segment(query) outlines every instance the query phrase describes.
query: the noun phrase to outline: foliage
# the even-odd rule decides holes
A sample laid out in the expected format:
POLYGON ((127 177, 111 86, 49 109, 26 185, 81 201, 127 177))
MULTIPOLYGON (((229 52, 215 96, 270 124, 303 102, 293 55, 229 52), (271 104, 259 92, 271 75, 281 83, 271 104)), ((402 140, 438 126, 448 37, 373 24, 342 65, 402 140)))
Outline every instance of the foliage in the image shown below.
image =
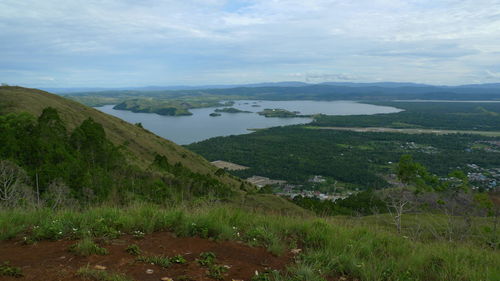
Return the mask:
POLYGON ((152 205, 140 205, 135 207, 123 208, 100 207, 82 211, 60 210, 13 210, 0 213, 0 237, 4 237, 4 231, 18 230, 10 235, 29 235, 28 230, 38 226, 45 229, 53 221, 58 221, 64 237, 73 235, 72 228, 85 229, 100 236, 105 234, 106 229, 115 229, 125 234, 139 229, 147 233, 155 231, 170 230, 181 236, 192 235, 199 226, 206 228, 208 237, 215 239, 242 239, 235 236, 233 226, 241 233, 241 237, 263 237, 257 240, 256 245, 264 245, 269 241, 267 237, 274 237, 289 249, 289 243, 296 241, 304 251, 296 257, 296 264, 291 264, 288 271, 282 273, 284 280, 321 280, 327 275, 337 276, 345 275, 362 280, 407 280, 409 276, 416 280, 494 280, 500 273, 498 268, 499 252, 491 249, 479 239, 484 227, 493 222, 487 218, 473 218, 471 228, 474 232, 465 241, 450 241, 438 238, 431 233, 422 233, 426 223, 436 221, 435 227, 443 226, 443 222, 447 218, 439 216, 408 215, 404 222, 403 235, 397 235, 391 225, 389 217, 380 215, 364 217, 358 219, 333 217, 328 219, 293 217, 263 213, 257 213, 225 206, 177 209, 167 209, 152 205))
POLYGON ((213 252, 204 252, 199 254, 198 263, 203 266, 208 266, 214 263, 216 256, 213 252))
POLYGON ((221 265, 219 265, 215 263, 216 259, 216 255, 212 252, 202 252, 204 253, 200 253, 198 260, 197 260, 200 265, 208 268, 207 276, 218 280, 222 280, 223 278, 223 274, 228 271, 228 267, 221 265))
POLYGON ((23 276, 21 269, 17 267, 10 266, 9 262, 5 262, 2 264, 0 264, 0 276, 7 276, 19 278, 23 276))
POLYGON ((132 255, 136 256, 140 255, 142 251, 141 250, 138 245, 134 244, 129 245, 126 249, 126 252, 132 255))
POLYGON ((152 264, 166 268, 167 268, 172 264, 172 260, 168 257, 159 255, 160 256, 139 256, 135 259, 138 261, 150 264, 152 264))
POLYGON ((176 255, 174 256, 170 259, 172 263, 183 264, 187 262, 187 260, 181 255, 176 255))
POLYGON ((226 266, 222 265, 214 264, 210 264, 208 267, 208 271, 207 276, 218 280, 222 280, 223 278, 223 274, 228 271, 228 268, 226 266))
POLYGON ((107 271, 88 268, 90 267, 88 266, 80 268, 77 272, 77 275, 85 280, 100 281, 133 281, 133 280, 121 274, 107 272, 107 271))
POLYGON ((0 159, 9 159, 0 161, 0 180, 13 178, 9 185, 2 185, 0 192, 0 205, 10 207, 23 204, 28 205, 33 203, 35 195, 39 204, 44 203, 55 209, 67 206, 75 206, 107 202, 124 203, 137 200, 153 201, 157 203, 174 202, 195 197, 213 196, 228 197, 232 195, 231 188, 225 184, 217 177, 192 171, 180 163, 171 164, 164 156, 156 156, 162 158, 160 165, 158 160, 147 170, 128 163, 122 147, 116 146, 108 140, 104 128, 92 119, 86 119, 72 131, 68 132, 65 125, 54 108, 46 108, 37 120, 25 114, 13 114, 0 116, 0 127, 2 131, 0 138, 0 159))
POLYGON ((308 180, 315 175, 321 175, 339 181, 338 185, 350 189, 356 188, 365 189, 372 188, 377 189, 389 186, 386 179, 380 176, 393 173, 393 163, 397 163, 402 155, 411 154, 414 160, 427 167, 430 173, 445 176, 458 167, 467 169, 466 164, 474 163, 484 168, 491 168, 500 166, 500 159, 496 154, 480 149, 472 149, 475 143, 481 141, 494 141, 499 139, 481 136, 453 134, 443 135, 425 134, 379 133, 311 129, 300 126, 289 126, 260 130, 251 134, 214 138, 186 146, 211 161, 221 159, 249 167, 251 169, 230 172, 241 177, 249 177, 255 175, 265 176, 274 179, 286 180, 293 184, 300 184, 307 188, 308 180))
POLYGON ((95 244, 91 238, 87 237, 86 237, 82 239, 82 240, 75 244, 70 247, 70 251, 73 252, 78 255, 83 256, 89 256, 94 254, 99 255, 106 255, 108 254, 108 250, 104 248, 100 247, 96 244, 95 244))
POLYGON ((380 127, 403 128, 426 128, 452 130, 500 131, 500 103, 461 103, 439 102, 374 102, 375 104, 392 106, 405 109, 405 111, 392 114, 363 115, 341 116, 334 116, 320 115, 316 116, 312 126, 318 126, 353 127, 380 127))
POLYGON ((327 215, 331 216, 338 215, 347 215, 352 216, 376 214, 386 212, 386 203, 372 190, 366 190, 368 191, 363 191, 350 196, 344 199, 338 199, 334 201, 326 200, 321 200, 314 198, 310 198, 299 196, 294 197, 292 202, 302 207, 313 211, 319 215, 327 215))
POLYGON ((188 110, 192 108, 212 107, 232 105, 232 102, 221 103, 216 98, 192 99, 185 97, 181 99, 178 98, 174 99, 165 99, 137 98, 127 99, 115 106, 114 109, 127 110, 134 112, 156 113, 162 115, 174 116, 191 115, 193 114, 188 110))

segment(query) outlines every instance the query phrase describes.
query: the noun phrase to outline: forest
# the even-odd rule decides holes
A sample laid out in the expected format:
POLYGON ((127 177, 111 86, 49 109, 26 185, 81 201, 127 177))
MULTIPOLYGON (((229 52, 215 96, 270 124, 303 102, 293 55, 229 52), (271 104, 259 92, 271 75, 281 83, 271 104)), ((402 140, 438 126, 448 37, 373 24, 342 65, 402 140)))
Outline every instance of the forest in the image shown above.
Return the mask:
POLYGON ((140 201, 171 204, 182 199, 193 198, 214 195, 223 198, 231 195, 231 189, 212 176, 193 172, 179 163, 170 163, 164 155, 157 155, 153 162, 145 169, 130 163, 123 151, 123 146, 116 146, 108 140, 102 126, 89 118, 70 132, 54 108, 46 108, 38 118, 28 114, 9 114, 0 116, 0 144, 0 182, 0 204, 8 206, 39 204, 46 204, 55 208, 76 204, 84 205, 111 202, 118 204, 140 201))
POLYGON ((426 128, 435 129, 458 130, 500 131, 500 102, 485 102, 481 103, 471 102, 467 103, 451 102, 402 102, 369 102, 373 104, 391 106, 405 110, 401 112, 390 114, 363 115, 343 116, 335 116, 317 115, 311 125, 316 126, 360 127, 380 127, 403 128, 426 128))
POLYGON ((500 159, 497 153, 491 153, 481 149, 470 149, 475 142, 491 140, 495 138, 472 135, 449 134, 445 135, 427 134, 379 133, 365 133, 346 131, 308 129, 301 126, 286 126, 267 129, 244 135, 214 138, 186 146, 212 161, 223 160, 250 167, 250 169, 234 172, 237 176, 246 177, 257 175, 286 180, 292 183, 302 184, 314 175, 321 175, 333 178, 359 188, 381 188, 389 185, 381 175, 391 173, 391 163, 396 163, 402 154, 409 153, 418 161, 429 167, 430 171, 439 175, 445 175, 457 167, 465 168, 467 163, 474 163, 482 167, 499 167, 500 159))

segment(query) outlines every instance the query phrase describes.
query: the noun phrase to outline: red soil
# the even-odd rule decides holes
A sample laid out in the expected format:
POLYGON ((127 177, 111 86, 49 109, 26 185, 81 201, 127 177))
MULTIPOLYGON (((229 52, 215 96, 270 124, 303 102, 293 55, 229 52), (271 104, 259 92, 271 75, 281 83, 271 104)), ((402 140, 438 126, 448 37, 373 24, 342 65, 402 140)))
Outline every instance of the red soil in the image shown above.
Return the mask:
POLYGON ((238 242, 228 241, 219 242, 198 238, 179 238, 170 233, 158 232, 147 236, 143 239, 138 240, 131 237, 122 237, 100 245, 109 251, 108 255, 94 255, 87 257, 78 256, 68 251, 69 247, 78 241, 44 241, 31 245, 24 245, 18 241, 6 241, 0 242, 0 262, 9 261, 10 265, 21 268, 24 276, 20 278, 8 277, 0 277, 0 280, 22 280, 55 281, 84 280, 75 274, 78 269, 88 265, 93 269, 95 265, 105 266, 107 271, 115 273, 121 273, 137 281, 157 281, 164 277, 169 277, 176 281, 182 276, 187 276, 192 280, 201 281, 214 279, 207 277, 207 269, 199 265, 196 260, 201 252, 215 252, 217 264, 230 266, 228 272, 224 274, 224 280, 250 280, 256 271, 261 272, 267 269, 273 269, 282 270, 293 259, 291 254, 279 257, 273 255, 263 248, 244 245, 238 242), (167 268, 135 261, 135 257, 124 251, 131 244, 137 244, 145 255, 165 255, 170 257, 179 254, 187 260, 187 264, 174 264, 167 268), (147 269, 154 270, 153 274, 146 274, 147 269))

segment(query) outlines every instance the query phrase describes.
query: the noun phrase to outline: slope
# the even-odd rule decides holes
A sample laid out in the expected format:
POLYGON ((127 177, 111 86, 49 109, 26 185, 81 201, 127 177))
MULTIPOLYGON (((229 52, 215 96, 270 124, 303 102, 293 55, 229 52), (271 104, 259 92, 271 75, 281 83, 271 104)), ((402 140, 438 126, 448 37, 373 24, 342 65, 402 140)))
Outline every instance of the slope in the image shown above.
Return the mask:
MULTIPOLYGON (((35 116, 39 116, 44 108, 48 107, 52 107, 58 110, 62 118, 71 130, 78 126, 81 122, 90 117, 103 126, 109 139, 117 145, 121 145, 125 144, 129 153, 130 159, 140 166, 144 166, 150 163, 156 154, 164 155, 174 163, 180 162, 186 167, 195 172, 213 174, 217 169, 202 157, 172 142, 162 138, 146 130, 124 121, 120 119, 106 114, 92 108, 47 92, 36 89, 31 89, 20 87, 0 86, 0 113, 14 113, 27 112, 35 116)), ((235 180, 224 176, 224 181, 228 183, 237 184, 235 180)))
MULTIPOLYGON (((115 145, 124 145, 128 160, 142 168, 147 168, 157 154, 165 156, 171 164, 178 163, 192 171, 199 174, 210 175, 222 183, 232 187, 236 194, 231 200, 235 205, 251 209, 263 209, 283 213, 308 214, 308 212, 292 203, 277 196, 248 193, 241 191, 242 180, 226 173, 217 173, 218 169, 210 164, 206 159, 172 142, 162 138, 144 129, 71 100, 36 89, 31 89, 20 87, 0 86, 0 114, 27 112, 35 116, 39 116, 44 108, 51 107, 56 109, 70 130, 74 129, 86 119, 90 117, 95 121, 103 126, 107 136, 115 145)), ((254 187, 245 182, 245 189, 252 191, 254 187)))

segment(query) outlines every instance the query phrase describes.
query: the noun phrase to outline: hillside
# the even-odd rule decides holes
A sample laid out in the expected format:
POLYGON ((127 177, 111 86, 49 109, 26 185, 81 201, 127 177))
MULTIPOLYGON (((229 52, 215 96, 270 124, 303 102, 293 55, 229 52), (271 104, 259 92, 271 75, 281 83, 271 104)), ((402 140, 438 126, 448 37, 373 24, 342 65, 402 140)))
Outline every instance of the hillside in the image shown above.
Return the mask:
MULTIPOLYGON (((200 156, 188 150, 139 127, 133 125, 122 120, 81 104, 41 90, 18 87, 2 86, 0 89, 0 113, 14 113, 27 112, 35 116, 39 116, 44 108, 48 107, 52 107, 58 110, 62 118, 68 125, 70 130, 78 126, 81 122, 90 117, 98 123, 102 124, 110 140, 117 145, 121 145, 127 142, 127 149, 130 153, 131 159, 140 165, 145 165, 153 160, 155 154, 164 155, 174 163, 179 162, 188 168, 195 172, 204 173, 214 173, 217 169, 200 156)), ((226 182, 236 184, 235 180, 228 178, 223 178, 226 182)))
MULTIPOLYGON (((210 175, 210 179, 215 179, 214 185, 218 182, 234 190, 230 202, 244 208, 255 209, 264 209, 276 212, 284 212, 304 215, 309 213, 301 208, 281 198, 271 195, 248 193, 241 190, 242 180, 225 173, 216 173, 217 169, 202 157, 181 146, 160 137, 144 129, 76 102, 41 90, 18 87, 2 86, 0 90, 0 114, 17 113, 26 112, 36 117, 40 116, 44 108, 51 107, 56 109, 69 130, 73 130, 85 120, 90 117, 97 123, 102 125, 109 140, 116 145, 124 148, 124 153, 128 162, 143 169, 148 170, 156 155, 161 155, 166 157, 171 165, 178 163, 197 175, 182 175, 182 180, 175 175, 173 179, 167 180, 170 186, 185 187, 193 185, 201 185, 201 188, 209 188, 203 178, 192 178, 202 175, 210 175)), ((252 191, 254 187, 245 182, 245 189, 252 191)), ((142 189, 149 189, 145 185, 142 189)), ((152 177, 159 176, 153 173, 152 177)))

